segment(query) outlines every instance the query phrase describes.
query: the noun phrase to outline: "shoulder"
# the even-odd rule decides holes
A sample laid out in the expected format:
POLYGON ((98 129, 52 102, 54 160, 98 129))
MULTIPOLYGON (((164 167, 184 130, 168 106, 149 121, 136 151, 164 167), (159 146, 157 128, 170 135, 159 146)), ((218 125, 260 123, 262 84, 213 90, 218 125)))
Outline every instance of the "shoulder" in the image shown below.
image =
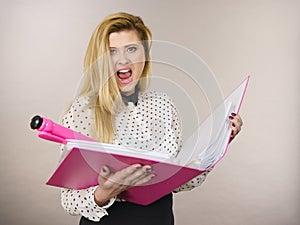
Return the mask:
POLYGON ((72 101, 67 108, 62 119, 62 122, 70 120, 74 121, 77 118, 81 118, 79 117, 90 115, 91 110, 90 99, 88 96, 79 96, 72 101))
POLYGON ((75 99, 74 99, 69 108, 66 112, 62 119, 62 124, 68 128, 69 128, 83 134, 87 136, 90 136, 91 132, 90 133, 93 115, 92 117, 92 108, 90 104, 90 98, 86 96, 80 96, 75 99))
POLYGON ((71 105, 70 109, 77 110, 75 111, 84 109, 90 105, 90 97, 86 96, 80 96, 76 98, 75 98, 71 105))
POLYGON ((174 101, 173 100, 170 96, 163 92, 160 92, 151 90, 151 91, 142 92, 140 93, 140 97, 142 101, 150 102, 154 102, 166 105, 171 105, 169 106, 175 107, 174 101))

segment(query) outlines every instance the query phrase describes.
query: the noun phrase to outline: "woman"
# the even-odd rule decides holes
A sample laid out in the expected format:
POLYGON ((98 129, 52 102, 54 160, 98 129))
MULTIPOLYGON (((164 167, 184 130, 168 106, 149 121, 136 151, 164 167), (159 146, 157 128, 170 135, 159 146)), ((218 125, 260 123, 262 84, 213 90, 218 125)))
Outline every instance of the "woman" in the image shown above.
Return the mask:
MULTIPOLYGON (((93 33, 86 53, 84 66, 85 72, 84 82, 79 96, 74 102, 63 119, 63 124, 68 127, 105 143, 110 143, 168 153, 171 156, 177 156, 182 143, 180 121, 178 113, 173 102, 166 94, 147 91, 150 77, 150 60, 151 32, 144 24, 141 18, 125 13, 118 13, 106 17, 93 33)), ((119 171, 110 171, 110 167, 104 166, 100 172, 97 186, 81 190, 62 189, 61 198, 63 207, 68 213, 82 216, 79 224, 110 224, 135 225, 159 224, 170 225, 174 224, 172 205, 172 193, 147 206, 142 206, 124 201, 117 196, 122 192, 134 186, 146 183, 154 177, 155 173, 150 166, 136 164, 119 171)), ((173 191, 189 190, 205 181, 206 172, 173 191)), ((232 138, 239 132, 242 122, 238 115, 231 116, 232 138)), ((61 153, 65 153, 64 148, 61 153)))

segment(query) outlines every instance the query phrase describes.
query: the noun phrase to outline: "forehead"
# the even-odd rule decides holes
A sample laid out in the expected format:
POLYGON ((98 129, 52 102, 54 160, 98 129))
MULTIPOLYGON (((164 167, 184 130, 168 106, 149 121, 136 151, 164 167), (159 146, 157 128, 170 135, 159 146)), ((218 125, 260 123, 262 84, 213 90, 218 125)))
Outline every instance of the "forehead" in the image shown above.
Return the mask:
POLYGON ((123 30, 125 31, 115 32, 111 33, 109 36, 109 46, 112 47, 120 47, 134 43, 141 41, 138 35, 137 31, 133 30, 123 30))

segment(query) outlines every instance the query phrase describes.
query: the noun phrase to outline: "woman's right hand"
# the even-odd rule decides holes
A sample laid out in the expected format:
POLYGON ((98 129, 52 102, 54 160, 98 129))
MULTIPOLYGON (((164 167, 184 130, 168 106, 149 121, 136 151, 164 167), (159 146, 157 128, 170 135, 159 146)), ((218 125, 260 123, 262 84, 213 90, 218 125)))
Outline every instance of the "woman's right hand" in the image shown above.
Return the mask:
POLYGON ((96 203, 100 206, 104 205, 112 198, 118 195, 124 191, 134 186, 140 185, 149 181, 156 175, 152 173, 152 167, 147 165, 142 167, 140 164, 134 164, 123 169, 115 173, 111 172, 107 165, 102 168, 98 177, 98 186, 95 191, 94 195, 94 199, 96 203))

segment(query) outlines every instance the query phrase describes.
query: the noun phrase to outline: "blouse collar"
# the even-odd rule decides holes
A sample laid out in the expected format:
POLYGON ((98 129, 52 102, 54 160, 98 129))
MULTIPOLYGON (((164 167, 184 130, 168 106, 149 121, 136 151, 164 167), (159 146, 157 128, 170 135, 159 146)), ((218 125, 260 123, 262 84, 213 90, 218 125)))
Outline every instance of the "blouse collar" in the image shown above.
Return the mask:
POLYGON ((137 84, 135 87, 135 92, 133 94, 129 95, 128 96, 122 93, 121 94, 123 101, 126 104, 124 105, 128 105, 129 102, 131 102, 136 106, 137 106, 138 100, 139 89, 139 85, 137 84))

